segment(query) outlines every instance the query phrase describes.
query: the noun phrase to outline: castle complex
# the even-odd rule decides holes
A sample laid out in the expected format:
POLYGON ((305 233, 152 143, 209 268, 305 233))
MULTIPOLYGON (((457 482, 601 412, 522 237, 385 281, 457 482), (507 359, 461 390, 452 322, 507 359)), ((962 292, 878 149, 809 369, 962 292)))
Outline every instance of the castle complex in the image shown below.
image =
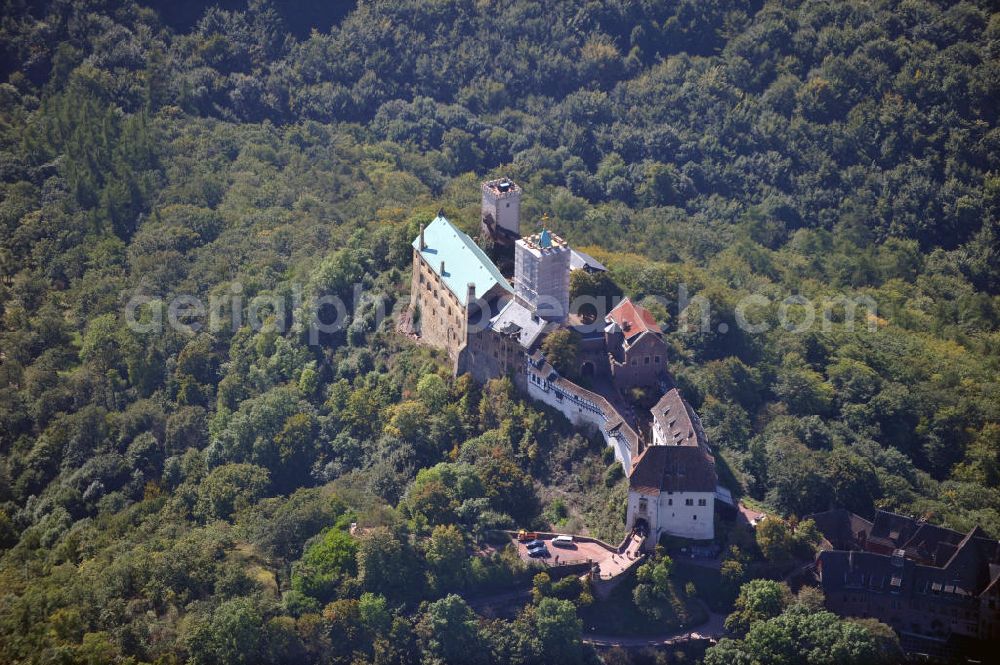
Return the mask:
POLYGON ((667 367, 667 346, 652 313, 625 297, 605 316, 601 325, 586 323, 569 310, 570 274, 573 270, 602 271, 606 268, 546 228, 522 237, 520 225, 521 187, 507 178, 482 183, 481 241, 493 253, 496 263, 481 246, 440 214, 413 240, 413 269, 410 302, 411 330, 426 344, 445 350, 456 375, 467 373, 480 383, 508 375, 519 390, 563 413, 572 423, 598 429, 629 477, 627 528, 647 534, 646 547, 653 548, 663 534, 698 539, 714 538, 714 501, 729 494, 718 486, 714 459, 698 417, 677 390, 667 367), (545 336, 562 328, 573 330, 579 337, 577 383, 555 371, 540 349, 545 336), (637 414, 630 397, 634 389, 662 396, 648 414, 637 414), (497 265, 512 267, 507 275, 497 265))

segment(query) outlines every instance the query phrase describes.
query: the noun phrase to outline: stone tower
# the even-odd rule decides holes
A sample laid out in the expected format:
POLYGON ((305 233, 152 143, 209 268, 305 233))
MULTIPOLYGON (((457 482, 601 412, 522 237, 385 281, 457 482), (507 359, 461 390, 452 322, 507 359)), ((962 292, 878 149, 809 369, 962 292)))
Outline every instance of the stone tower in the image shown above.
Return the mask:
POLYGON ((569 314, 569 281, 571 249, 563 239, 544 228, 540 233, 517 240, 515 247, 515 260, 514 287, 515 297, 542 319, 559 322, 564 321, 569 314))
POLYGON ((520 205, 522 190, 518 185, 508 178, 501 178, 482 183, 482 236, 491 238, 494 244, 510 247, 520 236, 520 205))

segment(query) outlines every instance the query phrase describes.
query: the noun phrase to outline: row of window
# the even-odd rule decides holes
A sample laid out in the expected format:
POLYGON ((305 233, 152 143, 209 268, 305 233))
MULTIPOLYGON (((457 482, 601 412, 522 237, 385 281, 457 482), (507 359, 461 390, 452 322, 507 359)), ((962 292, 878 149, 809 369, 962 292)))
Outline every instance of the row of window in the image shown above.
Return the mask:
MULTIPOLYGON (((567 393, 553 387, 552 391, 556 398, 560 400, 567 396, 573 402, 590 411, 598 415, 604 415, 602 410, 596 405, 573 394, 567 393)), ((530 373, 530 380, 538 385, 543 387, 546 382, 534 373, 530 373)))
POLYGON ((425 275, 426 273, 428 283, 432 280, 437 283, 440 283, 440 279, 438 275, 428 268, 423 264, 421 264, 418 277, 420 284, 423 284, 425 280, 425 275))
MULTIPOLYGON (((441 307, 445 307, 446 305, 444 296, 439 292, 436 286, 432 286, 429 291, 433 300, 435 300, 441 307)), ((420 283, 422 284, 424 282, 422 274, 420 277, 420 283)), ((451 314, 451 309, 448 305, 448 311, 449 317, 451 314)))
MULTIPOLYGON (((639 507, 640 512, 646 512, 648 504, 646 498, 640 498, 639 507)), ((697 505, 701 507, 707 506, 707 499, 702 498, 697 500, 697 505)), ((685 501, 685 506, 694 506, 694 499, 688 497, 685 501)), ((673 499, 668 497, 668 506, 673 506, 673 499)))
MULTIPOLYGON (((697 505, 702 507, 707 506, 707 499, 698 499, 697 505)), ((685 500, 685 506, 694 506, 694 499, 689 498, 685 500)), ((668 502, 668 506, 673 506, 673 499, 669 497, 668 502)))
MULTIPOLYGON (((443 308, 445 305, 444 295, 438 293, 438 287, 441 283, 440 277, 422 263, 418 275, 418 282, 422 285, 426 283, 431 286, 431 294, 443 308)), ((451 309, 449 305, 448 310, 448 315, 451 316, 451 309)), ((451 295, 449 291, 448 295, 451 295)))
MULTIPOLYGON (((648 510, 648 500, 642 497, 639 501, 639 514, 646 514, 648 510)), ((697 521, 699 515, 695 514, 691 516, 693 521, 697 521)), ((699 505, 706 505, 704 498, 699 500, 699 505)), ((672 513, 671 516, 672 518, 676 517, 676 513, 672 513)), ((689 498, 687 505, 692 505, 689 498)), ((672 506, 672 498, 668 503, 672 506)))
MULTIPOLYGON (((643 356, 643 365, 649 365, 651 360, 651 356, 643 356)), ((661 358, 658 354, 652 357, 655 364, 661 364, 661 358)), ((633 358, 629 361, 631 366, 637 366, 638 362, 638 358, 633 358)))
MULTIPOLYGON (((427 282, 431 287, 428 292, 431 300, 436 307, 425 307, 429 311, 436 309, 440 311, 439 323, 443 329, 446 325, 445 315, 449 319, 456 318, 455 324, 461 326, 461 321, 458 317, 452 316, 457 313, 454 312, 450 302, 447 302, 443 290, 439 292, 438 288, 428 278, 427 282)), ((423 271, 422 269, 419 275, 419 280, 421 284, 425 283, 423 271)), ((458 336, 451 330, 448 335, 450 340, 458 336)), ((436 282, 440 282, 436 275, 431 274, 436 282)))

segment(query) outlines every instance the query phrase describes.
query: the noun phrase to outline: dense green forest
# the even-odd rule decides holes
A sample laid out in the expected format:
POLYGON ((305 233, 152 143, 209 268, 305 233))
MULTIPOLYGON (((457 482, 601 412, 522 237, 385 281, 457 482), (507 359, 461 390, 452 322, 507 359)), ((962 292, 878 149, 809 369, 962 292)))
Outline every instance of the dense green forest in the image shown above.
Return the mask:
MULTIPOLYGON (((411 238, 441 209, 472 234, 478 227, 481 178, 509 174, 525 187, 524 219, 548 213, 557 232, 605 262, 615 283, 634 299, 674 298, 674 306, 650 305, 667 323, 673 373, 699 412, 734 491, 790 518, 841 505, 866 516, 878 506, 1000 536, 1000 16, 989 2, 908 0, 643 1, 366 0, 358 3, 228 2, 205 10, 198 2, 3 1, 0 29, 0 662, 319 663, 579 662, 598 657, 579 641, 590 593, 535 579, 535 599, 514 619, 480 620, 462 597, 531 585, 533 571, 491 543, 489 529, 514 526, 582 528, 611 541, 624 536, 625 480, 601 443, 519 396, 505 379, 482 386, 451 376, 442 358, 400 336, 376 312, 407 299, 411 238), (266 325, 255 329, 240 310, 215 329, 139 333, 123 324, 127 301, 143 295, 145 322, 178 296, 310 301, 325 293, 350 302, 349 326, 314 343, 290 310, 265 310, 266 325), (871 298, 878 310, 864 325, 794 331, 778 326, 781 299, 871 298), (675 301, 680 287, 712 301, 711 330, 685 330, 675 301), (766 333, 749 333, 736 326, 737 304, 750 293, 765 296, 766 333)), ((807 599, 786 599, 708 655, 708 662, 739 662, 776 632, 808 633, 851 663, 891 657, 880 629, 814 613, 807 599)), ((686 588, 638 579, 634 602, 653 622, 684 618, 686 588)), ((751 555, 732 557, 729 595, 740 611, 751 557, 771 559, 773 547, 731 542, 751 555)))

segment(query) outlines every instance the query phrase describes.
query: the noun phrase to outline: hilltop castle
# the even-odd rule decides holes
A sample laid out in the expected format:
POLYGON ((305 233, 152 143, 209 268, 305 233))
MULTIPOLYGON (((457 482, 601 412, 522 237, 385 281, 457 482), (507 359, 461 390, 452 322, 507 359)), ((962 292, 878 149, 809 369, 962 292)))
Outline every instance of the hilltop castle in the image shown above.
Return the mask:
POLYGON ((699 539, 714 538, 714 499, 728 500, 728 492, 718 486, 714 459, 698 416, 681 396, 667 368, 667 346, 652 313, 625 297, 597 324, 586 324, 569 310, 570 274, 573 270, 604 271, 605 267, 546 228, 525 237, 520 234, 520 186, 506 178, 483 182, 480 238, 501 264, 514 267, 509 280, 481 246, 440 214, 413 240, 413 266, 410 305, 411 330, 425 343, 446 351, 456 375, 467 373, 480 383, 509 375, 517 388, 534 399, 556 408, 575 424, 597 427, 629 477, 627 527, 648 534, 647 547, 652 548, 663 534, 699 539), (563 327, 579 333, 578 383, 558 374, 539 349, 546 335, 563 327), (648 413, 637 413, 627 396, 636 388, 663 395, 648 413))

